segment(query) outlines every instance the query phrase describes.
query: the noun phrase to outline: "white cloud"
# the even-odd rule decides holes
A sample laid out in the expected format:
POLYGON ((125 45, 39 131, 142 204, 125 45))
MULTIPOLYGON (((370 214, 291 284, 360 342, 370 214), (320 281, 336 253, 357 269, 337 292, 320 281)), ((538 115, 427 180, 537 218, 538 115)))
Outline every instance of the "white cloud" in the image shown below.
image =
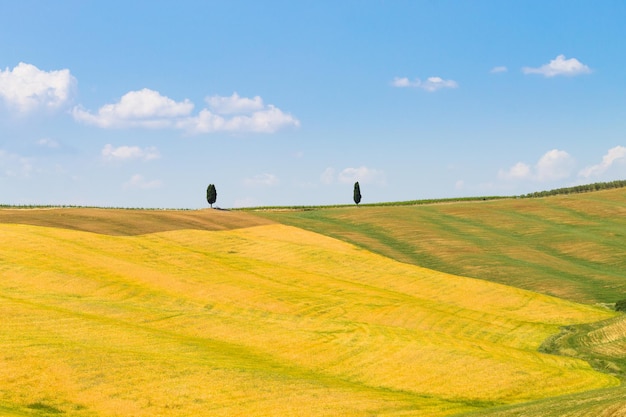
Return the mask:
POLYGON ((338 173, 334 168, 329 167, 324 170, 320 176, 320 181, 324 184, 330 185, 337 182, 344 184, 352 183, 358 181, 361 183, 373 183, 382 185, 386 184, 386 178, 384 172, 381 170, 373 169, 363 166, 356 168, 349 167, 344 169, 338 173))
POLYGON ((555 149, 553 149, 542 156, 536 165, 536 176, 538 181, 549 181, 563 179, 569 177, 574 167, 574 160, 567 152, 555 149))
POLYGON ((195 106, 187 99, 182 102, 177 102, 160 94, 156 91, 145 88, 138 91, 132 91, 124 95, 118 103, 103 105, 95 115, 79 107, 75 107, 72 112, 74 119, 103 128, 119 128, 132 127, 157 128, 172 127, 175 119, 188 116, 195 106))
POLYGON ((60 146, 58 142, 50 138, 43 138, 39 140, 38 139, 37 144, 40 146, 48 148, 57 148, 60 146))
POLYGON ((265 173, 254 176, 251 178, 244 179, 244 184, 251 187, 262 186, 273 186, 279 183, 278 177, 273 174, 265 173))
POLYGON ((537 68, 527 67, 522 67, 522 72, 525 74, 539 74, 548 77, 552 77, 560 75, 568 76, 572 76, 591 73, 591 69, 586 65, 583 64, 575 58, 566 59, 564 55, 559 55, 554 59, 549 62, 549 63, 537 68))
POLYGON ((445 80, 439 77, 429 77, 420 87, 427 91, 432 92, 438 90, 442 88, 455 88, 459 86, 455 81, 451 80, 445 80))
POLYGON ((602 160, 599 164, 587 167, 582 170, 579 174, 579 176, 587 178, 601 175, 617 162, 624 162, 626 157, 626 147, 620 146, 616 146, 616 147, 609 149, 607 153, 603 156, 602 160))
POLYGON ((415 88, 419 88, 429 92, 433 92, 445 88, 458 88, 458 83, 453 80, 446 80, 439 77, 429 77, 426 81, 422 81, 418 78, 412 81, 405 77, 397 77, 391 82, 392 86, 396 87, 405 88, 410 87, 415 88))
POLYGON ((541 182, 552 181, 567 178, 570 176, 575 164, 574 159, 566 152, 558 149, 554 149, 545 153, 534 166, 533 169, 528 165, 520 161, 507 170, 501 170, 498 174, 498 178, 506 180, 532 180, 541 182))
POLYGON ((199 133, 210 133, 228 130, 226 126, 226 119, 223 117, 213 113, 206 109, 202 109, 197 116, 185 118, 177 121, 176 124, 176 128, 192 133, 198 134, 199 133))
POLYGON ((143 176, 139 174, 134 174, 130 179, 130 180, 123 184, 123 187, 127 189, 137 188, 142 189, 153 189, 158 188, 162 185, 161 181, 157 180, 147 181, 143 176))
POLYGON ((71 98, 76 81, 68 69, 52 71, 42 71, 33 65, 20 62, 15 68, 0 71, 0 99, 4 100, 8 107, 20 113, 29 113, 40 108, 57 109, 66 104, 71 98))
POLYGON ((420 81, 416 80, 415 82, 411 82, 408 78, 404 77, 396 77, 392 82, 392 86, 397 87, 417 87, 420 85, 420 81))
POLYGON ((144 89, 139 91, 132 91, 123 96, 118 103, 104 105, 95 114, 78 107, 73 108, 73 115, 76 120, 103 128, 118 128, 135 127, 159 129, 164 128, 179 129, 194 134, 221 132, 244 132, 271 133, 288 126, 299 127, 300 121, 272 105, 264 105, 262 99, 257 96, 252 99, 239 97, 236 93, 229 97, 214 96, 206 99, 211 109, 203 109, 195 116, 191 115, 194 105, 188 100, 177 102, 152 90, 144 89))
POLYGON ((207 97, 205 100, 213 112, 220 114, 237 114, 248 113, 264 109, 263 100, 258 95, 251 99, 244 97, 240 97, 235 91, 232 96, 228 97, 217 96, 207 97))
POLYGON ((148 147, 143 149, 137 146, 126 146, 114 147, 110 144, 106 144, 102 150, 101 153, 104 159, 108 161, 119 160, 129 160, 134 159, 151 160, 160 158, 160 152, 154 147, 148 147))
POLYGON ((338 174, 338 181, 341 183, 352 183, 358 181, 361 183, 370 183, 385 184, 386 182, 385 175, 383 171, 370 168, 363 166, 356 168, 346 168, 338 174))
POLYGON ((275 107, 270 105, 261 110, 245 115, 237 115, 230 118, 226 118, 220 115, 213 113, 207 109, 203 109, 198 116, 185 119, 178 122, 177 127, 194 134, 207 133, 212 133, 221 131, 228 132, 240 132, 271 133, 288 126, 292 126, 296 127, 300 126, 299 120, 275 107))
POLYGON ((0 149, 0 176, 19 178, 24 178, 29 177, 33 169, 32 161, 28 158, 15 154, 0 149))
POLYGON ((531 177, 531 169, 529 165, 519 162, 507 170, 499 172, 498 177, 502 179, 525 179, 531 177))
POLYGON ((508 71, 508 68, 505 66, 496 66, 490 70, 490 73, 503 73, 508 71))
POLYGON ((330 167, 329 167, 324 170, 324 172, 320 175, 320 179, 322 183, 327 184, 331 184, 334 182, 336 173, 334 168, 330 167))

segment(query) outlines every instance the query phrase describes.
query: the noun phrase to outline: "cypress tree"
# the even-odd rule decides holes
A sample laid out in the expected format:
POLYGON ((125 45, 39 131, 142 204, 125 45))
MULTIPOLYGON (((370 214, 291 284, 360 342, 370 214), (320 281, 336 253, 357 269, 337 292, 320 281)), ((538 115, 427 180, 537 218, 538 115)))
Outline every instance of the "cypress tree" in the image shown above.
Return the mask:
POLYGON ((353 198, 356 205, 357 205, 357 207, 361 200, 361 195, 360 188, 358 180, 354 185, 354 189, 353 198))
POLYGON ((214 203, 215 203, 217 198, 217 193, 214 184, 210 184, 207 189, 207 201, 210 205, 212 209, 213 202, 214 203))

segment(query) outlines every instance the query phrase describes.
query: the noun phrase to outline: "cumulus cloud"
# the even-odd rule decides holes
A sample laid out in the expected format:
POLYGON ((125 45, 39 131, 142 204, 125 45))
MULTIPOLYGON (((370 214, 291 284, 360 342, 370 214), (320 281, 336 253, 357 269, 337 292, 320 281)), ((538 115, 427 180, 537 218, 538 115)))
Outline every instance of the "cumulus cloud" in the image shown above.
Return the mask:
POLYGON ((138 91, 132 91, 124 95, 118 103, 104 105, 95 114, 76 106, 71 112, 76 120, 103 128, 119 128, 132 127, 155 128, 171 127, 177 118, 188 116, 195 106, 188 100, 177 102, 160 94, 156 91, 145 88, 138 91))
POLYGON ((143 89, 125 94, 118 103, 102 106, 95 114, 79 107, 74 108, 72 114, 76 120, 103 128, 117 128, 136 127, 157 129, 164 128, 180 129, 192 134, 223 132, 248 132, 271 133, 288 126, 299 127, 300 121, 272 105, 265 105, 260 97, 249 98, 241 97, 236 93, 229 97, 212 96, 206 99, 210 109, 204 108, 196 115, 191 115, 194 105, 188 100, 177 102, 150 89, 143 89))
POLYGON ((384 172, 381 170, 374 169, 363 166, 360 167, 356 168, 349 167, 344 169, 337 173, 335 169, 331 167, 326 168, 320 176, 320 181, 325 184, 331 184, 336 182, 346 184, 358 181, 364 184, 370 183, 381 184, 386 184, 386 178, 384 172))
POLYGON ((160 158, 160 152, 154 147, 141 148, 137 146, 123 146, 115 147, 110 144, 106 144, 101 152, 103 159, 110 161, 119 160, 117 161, 137 159, 146 160, 151 160, 160 158))
POLYGON ((320 176, 320 181, 325 184, 330 184, 334 182, 336 173, 334 168, 328 166, 320 176))
POLYGON ((207 97, 205 100, 213 112, 220 114, 237 114, 248 113, 264 109, 263 100, 258 95, 251 99, 252 98, 240 97, 235 91, 232 96, 228 97, 217 96, 207 97))
POLYGON ((4 101, 9 108, 23 114, 32 112, 39 109, 56 109, 60 108, 70 101, 76 82, 68 69, 49 71, 44 71, 31 64, 21 62, 11 70, 7 68, 0 72, 0 99, 4 101))
POLYGON ((413 82, 412 82, 406 77, 396 77, 392 82, 392 86, 397 87, 415 87, 419 86, 420 82, 419 79, 413 82))
POLYGON ((37 143, 39 146, 47 148, 59 148, 59 146, 60 146, 58 142, 50 138, 43 138, 39 140, 38 139, 37 143))
POLYGON ((588 178, 601 175, 617 162, 624 162, 626 157, 626 147, 620 146, 616 146, 616 147, 609 149, 607 153, 603 156, 602 160, 599 164, 586 167, 579 174, 580 177, 588 178))
POLYGON ((266 133, 273 133, 282 128, 290 126, 298 127, 300 124, 299 120, 272 105, 268 105, 262 109, 248 114, 240 114, 229 118, 212 112, 207 109, 203 109, 197 116, 184 119, 177 122, 176 127, 193 134, 210 133, 218 132, 222 131, 227 132, 243 132, 266 133))
POLYGON ((545 153, 538 161, 533 168, 523 162, 519 162, 507 170, 501 170, 498 175, 499 179, 510 180, 532 180, 542 182, 551 181, 568 178, 571 174, 575 164, 574 159, 566 152, 558 149, 554 149, 545 153))
POLYGON ((531 170, 530 166, 521 162, 519 162, 507 170, 501 170, 498 175, 499 178, 504 179, 526 179, 531 177, 531 170))
POLYGON ((279 183, 279 179, 276 175, 268 173, 264 173, 255 176, 251 178, 246 178, 244 181, 244 185, 252 187, 264 186, 265 187, 269 186, 273 186, 279 183))
POLYGON ((549 62, 549 63, 536 68, 530 67, 523 67, 521 71, 525 74, 539 74, 548 77, 552 77, 561 75, 568 76, 573 76, 591 73, 591 69, 586 65, 574 58, 566 59, 564 55, 559 55, 554 59, 549 62))
POLYGON ((490 73, 503 73, 508 71, 508 68, 505 66, 496 66, 490 70, 490 73))
POLYGON ((384 184, 386 181, 385 175, 383 171, 362 166, 357 168, 346 168, 339 173, 338 178, 339 182, 344 183, 351 183, 356 181, 360 181, 362 183, 373 183, 384 184))
POLYGON ((567 152, 555 149, 553 149, 542 156, 536 165, 536 177, 538 181, 549 181, 567 178, 570 176, 575 164, 574 160, 567 152))
POLYGON ((412 81, 405 77, 397 77, 392 81, 391 85, 395 87, 403 88, 407 88, 409 87, 422 89, 429 92, 433 92, 445 88, 458 88, 458 83, 453 80, 446 80, 439 77, 430 77, 423 81, 418 78, 412 81))
POLYGON ((123 187, 127 189, 153 189, 158 188, 162 185, 161 181, 157 180, 146 180, 143 175, 138 174, 134 174, 127 182, 123 184, 123 187))

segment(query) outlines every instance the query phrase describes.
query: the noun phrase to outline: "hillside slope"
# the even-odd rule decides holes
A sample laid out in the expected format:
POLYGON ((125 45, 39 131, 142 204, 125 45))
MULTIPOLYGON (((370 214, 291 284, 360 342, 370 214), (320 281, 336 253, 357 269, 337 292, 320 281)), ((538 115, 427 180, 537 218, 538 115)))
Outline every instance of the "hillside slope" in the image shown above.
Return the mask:
POLYGON ((457 417, 626 417, 626 388, 622 387, 602 389, 579 394, 562 396, 518 405, 500 407, 454 416, 457 417))
POLYGON ((586 362, 536 352, 541 343, 563 325, 596 321, 614 316, 607 311, 483 281, 464 278, 400 263, 325 236, 278 224, 220 231, 176 230, 149 234, 121 233, 117 236, 21 224, 0 224, 0 315, 0 410, 9 415, 129 416, 232 415, 262 416, 266 415, 441 416, 617 385, 618 379, 593 371, 586 362))
POLYGON ((292 211, 255 211, 259 216, 344 240, 400 261, 454 274, 479 278, 540 292, 584 303, 610 303, 626 297, 626 256, 626 188, 572 195, 532 199, 517 199, 410 206, 361 207, 292 211))
POLYGON ((201 210, 152 210, 136 209, 76 208, 6 209, 0 208, 0 223, 13 224, 24 224, 83 231, 116 236, 129 236, 175 230, 227 230, 269 224, 274 222, 245 212, 214 210, 209 209, 201 210))

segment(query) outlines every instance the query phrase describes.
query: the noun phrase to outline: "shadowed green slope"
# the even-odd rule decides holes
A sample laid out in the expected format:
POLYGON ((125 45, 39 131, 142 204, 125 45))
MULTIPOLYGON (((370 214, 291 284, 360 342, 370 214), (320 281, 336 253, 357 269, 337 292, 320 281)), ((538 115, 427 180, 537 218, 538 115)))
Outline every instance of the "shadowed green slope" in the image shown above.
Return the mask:
MULTIPOLYGON (((620 377, 623 381, 626 374, 626 315, 621 315, 610 319, 595 323, 563 327, 560 334, 552 336, 541 346, 540 351, 566 356, 573 356, 585 359, 597 369, 620 377)), ((620 417, 626 417, 626 386, 622 386, 572 395, 551 398, 516 406, 497 407, 491 410, 483 410, 479 413, 462 414, 463 417, 593 417, 601 416, 620 417)))
POLYGON ((310 230, 347 241, 397 260, 445 272, 484 279, 586 303, 613 302, 626 297, 626 188, 582 194, 534 199, 512 199, 478 202, 460 202, 430 205, 338 208, 301 211, 257 211, 259 216, 310 230))
POLYGON ((585 393, 558 397, 512 406, 501 407, 464 414, 455 415, 455 417, 601 417, 626 417, 626 387, 622 387, 592 391, 585 393))

